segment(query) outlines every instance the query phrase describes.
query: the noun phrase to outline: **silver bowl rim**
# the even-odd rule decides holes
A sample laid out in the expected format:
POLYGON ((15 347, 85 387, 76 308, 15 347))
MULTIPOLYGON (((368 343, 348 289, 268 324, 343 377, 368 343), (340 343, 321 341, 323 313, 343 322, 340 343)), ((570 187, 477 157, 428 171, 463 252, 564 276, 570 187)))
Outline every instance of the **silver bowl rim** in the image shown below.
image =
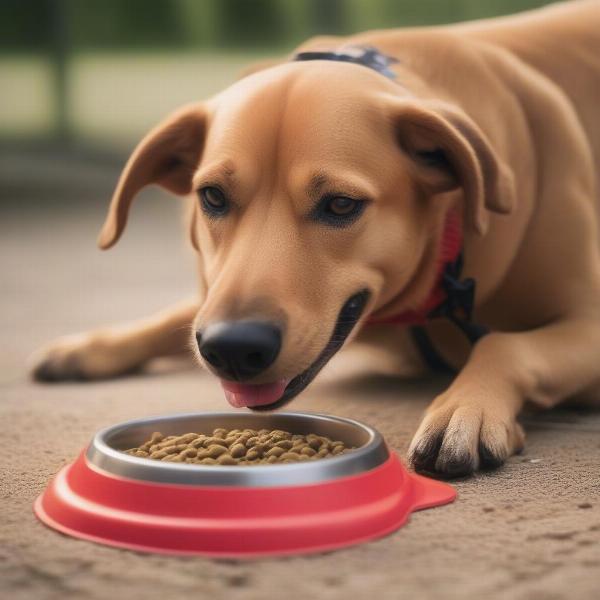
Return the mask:
POLYGON ((329 481, 366 472, 384 463, 390 456, 390 451, 381 434, 374 428, 356 420, 321 413, 303 412, 247 413, 200 411, 196 412, 174 413, 125 421, 99 430, 94 436, 86 451, 86 457, 92 468, 125 478, 148 482, 206 486, 276 487, 306 485, 329 481), (163 462, 129 455, 110 446, 106 440, 124 430, 138 426, 158 426, 163 422, 182 421, 193 418, 232 418, 232 416, 257 420, 269 418, 290 418, 300 420, 316 420, 348 425, 366 434, 368 438, 366 443, 341 455, 308 462, 247 466, 229 466, 182 464, 163 462))

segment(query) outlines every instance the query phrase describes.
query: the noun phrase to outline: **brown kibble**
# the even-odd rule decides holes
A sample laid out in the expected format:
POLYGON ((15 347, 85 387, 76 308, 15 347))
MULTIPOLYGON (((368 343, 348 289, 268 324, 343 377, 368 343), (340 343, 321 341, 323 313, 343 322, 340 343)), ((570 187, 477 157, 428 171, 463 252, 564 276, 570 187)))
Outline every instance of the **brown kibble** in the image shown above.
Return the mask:
POLYGON ((219 438, 215 437, 209 437, 204 440, 204 447, 208 448, 209 447, 215 445, 219 445, 226 448, 227 447, 225 443, 224 439, 219 438))
POLYGON ((198 453, 197 449, 191 447, 188 447, 183 451, 178 455, 186 458, 194 458, 196 457, 198 453))
POLYGON ((265 453, 265 456, 268 458, 275 456, 276 458, 281 456, 281 455, 285 453, 285 449, 279 446, 277 446, 272 448, 265 453))
POLYGON ((317 451, 319 450, 321 446, 321 442, 317 439, 316 438, 312 438, 308 440, 308 444, 313 450, 317 451))
POLYGON ((230 452, 231 456, 235 458, 239 458, 245 455, 247 451, 247 450, 244 444, 240 442, 233 444, 230 448, 230 452))
POLYGON ((177 442, 175 439, 166 439, 159 443, 158 445, 160 449, 165 449, 172 446, 175 446, 177 442))
POLYGON ((270 431, 265 429, 255 430, 250 428, 229 430, 216 427, 210 435, 191 432, 164 437, 160 432, 153 432, 150 439, 137 447, 124 450, 129 455, 168 462, 209 465, 239 465, 250 466, 316 460, 340 454, 349 449, 340 441, 336 441, 314 434, 303 435, 279 430, 270 431))
POLYGON ((227 452, 227 448, 224 446, 216 444, 213 444, 207 448, 207 451, 208 457, 212 458, 216 458, 223 454, 227 452))
POLYGON ((286 460, 298 460, 300 456, 299 454, 292 452, 284 452, 280 457, 281 459, 286 460))
POLYGON ((150 458, 159 460, 167 456, 167 453, 163 450, 159 450, 154 452, 150 455, 150 458))
POLYGON ((287 450, 291 449, 293 444, 290 440, 283 440, 276 442, 274 446, 282 448, 286 450, 287 450))
POLYGON ((222 454, 217 458, 217 462, 222 465, 234 465, 238 464, 238 461, 228 453, 224 453, 226 454, 222 454))
POLYGON ((199 437, 199 434, 193 433, 188 433, 181 436, 177 440, 179 444, 188 444, 199 437))

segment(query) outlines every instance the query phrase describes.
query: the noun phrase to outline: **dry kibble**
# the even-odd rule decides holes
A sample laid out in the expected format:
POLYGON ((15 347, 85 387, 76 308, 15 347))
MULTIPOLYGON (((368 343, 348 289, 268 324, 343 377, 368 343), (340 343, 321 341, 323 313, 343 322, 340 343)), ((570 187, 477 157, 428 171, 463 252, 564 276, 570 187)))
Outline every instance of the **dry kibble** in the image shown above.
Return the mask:
POLYGON ((227 452, 227 448, 223 446, 215 444, 212 445, 207 448, 208 452, 208 457, 212 458, 216 458, 223 454, 227 452))
POLYGON ((123 451, 129 455, 167 462, 200 465, 237 465, 246 466, 301 462, 332 457, 350 450, 343 442, 314 434, 294 434, 281 430, 254 430, 249 428, 228 430, 224 428, 216 428, 210 433, 198 433, 192 432, 164 437, 160 432, 153 432, 150 439, 137 447, 123 451))
POLYGON ((300 455, 296 453, 292 452, 285 452, 279 457, 283 460, 298 460, 300 455))
POLYGON ((321 443, 319 440, 313 437, 314 438, 312 438, 308 440, 308 444, 313 450, 317 451, 320 449, 321 443))
POLYGON ((277 446, 273 448, 272 448, 265 453, 265 456, 269 458, 273 456, 277 458, 278 457, 285 453, 285 449, 277 446))
POLYGON ((209 447, 215 445, 219 445, 226 448, 225 440, 214 436, 212 437, 205 438, 204 442, 204 446, 208 448, 209 447))
POLYGON ((239 458, 245 455, 246 453, 246 446, 241 441, 230 446, 230 452, 231 456, 235 458, 239 458))
POLYGON ((234 457, 227 453, 221 455, 217 458, 217 462, 222 465, 236 465, 237 461, 234 457))
POLYGON ((199 434, 193 433, 188 433, 183 435, 178 438, 178 443, 181 444, 188 444, 195 439, 199 437, 199 434))
POLYGON ((276 442, 275 446, 287 450, 291 449, 293 444, 290 440, 284 440, 276 442))
POLYGON ((260 456, 259 452, 255 449, 253 448, 246 453, 246 458, 249 460, 251 460, 259 458, 260 456))

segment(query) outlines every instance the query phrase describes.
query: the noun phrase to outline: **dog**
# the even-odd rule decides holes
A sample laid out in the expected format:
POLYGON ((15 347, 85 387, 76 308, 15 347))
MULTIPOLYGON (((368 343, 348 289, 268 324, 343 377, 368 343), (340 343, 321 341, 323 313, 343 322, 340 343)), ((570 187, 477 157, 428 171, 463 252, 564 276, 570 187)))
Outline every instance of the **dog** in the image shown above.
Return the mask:
POLYGON ((230 404, 260 410, 279 408, 303 390, 341 346, 364 338, 371 344, 396 344, 412 366, 409 375, 436 367, 457 372, 451 384, 428 408, 409 448, 409 460, 416 470, 447 476, 460 476, 498 466, 523 447, 524 433, 516 418, 526 401, 547 409, 570 399, 597 404, 600 396, 600 278, 598 177, 600 170, 600 1, 581 0, 501 18, 445 26, 373 31, 347 37, 316 37, 285 58, 256 66, 214 98, 185 106, 153 129, 134 150, 118 182, 98 244, 104 250, 115 244, 123 232, 132 200, 143 187, 154 183, 185 199, 189 213, 188 236, 198 256, 199 296, 132 325, 64 338, 39 351, 32 370, 37 380, 94 379, 120 375, 156 357, 184 352, 192 343, 196 360, 219 378, 230 404))

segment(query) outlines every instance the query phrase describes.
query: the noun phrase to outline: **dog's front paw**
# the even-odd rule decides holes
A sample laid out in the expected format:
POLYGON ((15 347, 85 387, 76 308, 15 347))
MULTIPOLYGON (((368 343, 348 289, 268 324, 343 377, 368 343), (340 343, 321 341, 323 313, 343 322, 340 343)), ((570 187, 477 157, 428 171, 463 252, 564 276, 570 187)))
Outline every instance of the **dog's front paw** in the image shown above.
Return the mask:
POLYGON ((456 400, 451 393, 439 397, 430 407, 413 439, 409 449, 409 460, 415 470, 447 477, 457 477, 471 474, 477 470, 495 468, 503 464, 508 457, 522 450, 524 442, 524 433, 522 428, 517 422, 513 411, 507 406, 503 407, 500 397, 497 404, 491 407, 475 400, 465 401, 456 400))
POLYGON ((104 337, 95 333, 88 333, 69 336, 61 338, 34 353, 29 361, 31 376, 38 381, 50 382, 72 380, 85 380, 106 378, 122 374, 132 369, 136 365, 131 363, 130 357, 125 356, 124 352, 104 337))

